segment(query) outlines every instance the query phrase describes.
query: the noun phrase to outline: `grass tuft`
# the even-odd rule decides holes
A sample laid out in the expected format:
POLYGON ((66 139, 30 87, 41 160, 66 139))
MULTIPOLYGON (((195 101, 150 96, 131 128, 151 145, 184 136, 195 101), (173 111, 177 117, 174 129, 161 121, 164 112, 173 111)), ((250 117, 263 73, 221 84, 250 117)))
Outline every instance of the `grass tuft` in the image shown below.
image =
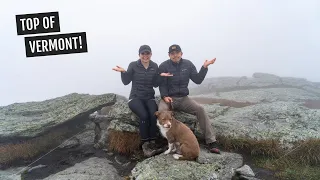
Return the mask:
POLYGON ((108 147, 109 149, 117 152, 123 154, 128 154, 126 155, 133 153, 140 148, 140 136, 138 133, 119 131, 113 130, 109 130, 108 141, 108 147))
POLYGON ((63 141, 64 137, 64 133, 62 132, 55 132, 47 135, 24 141, 24 142, 14 144, 10 144, 2 145, 0 148, 0 164, 6 165, 8 166, 13 163, 17 161, 29 160, 37 156, 42 153, 46 152, 50 149, 56 146, 63 141))
POLYGON ((221 136, 217 138, 219 138, 220 145, 228 151, 240 151, 251 154, 257 166, 271 170, 277 172, 275 176, 280 179, 300 180, 301 179, 316 180, 320 179, 320 139, 311 138, 304 141, 297 142, 291 150, 286 150, 282 149, 278 140, 255 140, 243 138, 236 138, 221 136))

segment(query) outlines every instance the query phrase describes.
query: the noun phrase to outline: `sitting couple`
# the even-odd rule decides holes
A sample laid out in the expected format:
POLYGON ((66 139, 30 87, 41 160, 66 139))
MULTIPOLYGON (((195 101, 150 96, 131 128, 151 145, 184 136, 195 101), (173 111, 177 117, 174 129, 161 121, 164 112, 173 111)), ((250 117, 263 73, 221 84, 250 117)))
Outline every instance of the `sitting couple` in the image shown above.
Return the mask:
POLYGON ((198 73, 196 68, 192 62, 186 59, 181 58, 183 54, 179 45, 174 44, 169 47, 169 59, 158 65, 150 59, 152 55, 151 48, 147 45, 142 45, 139 49, 139 59, 130 63, 127 70, 126 70, 119 66, 112 69, 121 73, 121 79, 124 85, 128 85, 132 81, 132 86, 128 104, 131 111, 139 117, 140 121, 140 125, 139 129, 142 143, 142 147, 144 154, 148 157, 152 156, 155 151, 156 146, 155 141, 157 137, 158 128, 157 125, 157 118, 155 114, 157 110, 161 111, 170 109, 182 111, 191 114, 196 115, 198 121, 201 129, 205 136, 207 147, 212 153, 221 153, 217 147, 216 139, 208 116, 203 107, 188 97, 189 93, 188 85, 190 79, 197 84, 201 84, 207 73, 209 65, 214 63, 215 59, 209 61, 206 60, 198 73), (159 87, 161 98, 159 108, 155 100, 155 93, 154 88, 159 87))

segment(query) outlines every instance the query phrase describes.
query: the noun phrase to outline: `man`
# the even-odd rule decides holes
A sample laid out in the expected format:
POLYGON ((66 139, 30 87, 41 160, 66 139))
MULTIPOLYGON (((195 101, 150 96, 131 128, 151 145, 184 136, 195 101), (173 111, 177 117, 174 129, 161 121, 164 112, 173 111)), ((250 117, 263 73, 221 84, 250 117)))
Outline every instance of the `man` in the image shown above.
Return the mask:
POLYGON ((198 121, 201 129, 204 133, 207 146, 210 152, 215 153, 220 153, 220 150, 218 149, 216 140, 209 118, 206 113, 203 107, 199 104, 193 100, 188 97, 189 93, 188 85, 190 79, 197 84, 201 84, 203 81, 207 73, 209 65, 215 63, 216 57, 210 61, 206 60, 198 73, 196 68, 193 63, 189 60, 182 58, 183 54, 180 45, 174 44, 169 47, 169 52, 168 52, 170 59, 167 60, 160 64, 159 69, 160 73, 170 73, 170 76, 164 77, 164 79, 159 87, 161 98, 158 109, 160 111, 165 110, 169 110, 170 106, 174 110, 182 111, 191 114, 196 115, 198 121))

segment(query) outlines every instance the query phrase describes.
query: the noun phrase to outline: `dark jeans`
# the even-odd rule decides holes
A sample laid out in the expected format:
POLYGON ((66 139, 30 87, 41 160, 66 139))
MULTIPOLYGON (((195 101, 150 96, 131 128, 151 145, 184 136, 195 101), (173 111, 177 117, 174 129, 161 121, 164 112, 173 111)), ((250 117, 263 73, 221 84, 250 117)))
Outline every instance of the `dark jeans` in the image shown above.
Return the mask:
POLYGON ((140 133, 141 141, 144 142, 152 140, 155 140, 157 136, 158 130, 156 123, 157 123, 157 118, 154 113, 158 110, 158 107, 154 99, 145 100, 139 99, 133 99, 128 103, 130 110, 138 116, 140 120, 140 124, 139 129, 140 133))

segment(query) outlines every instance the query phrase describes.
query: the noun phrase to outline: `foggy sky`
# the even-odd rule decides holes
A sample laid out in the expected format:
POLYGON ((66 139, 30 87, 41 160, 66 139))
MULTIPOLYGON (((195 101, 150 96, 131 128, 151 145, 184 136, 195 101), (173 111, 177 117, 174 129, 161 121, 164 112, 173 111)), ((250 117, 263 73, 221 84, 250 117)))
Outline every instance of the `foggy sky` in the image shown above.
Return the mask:
POLYGON ((172 44, 176 43, 180 45, 184 54, 183 57, 192 61, 196 66, 198 70, 206 59, 218 58, 214 64, 209 66, 207 77, 228 76, 250 76, 255 72, 262 72, 271 73, 281 76, 288 76, 306 78, 311 81, 320 81, 320 44, 320 3, 316 0, 285 1, 267 0, 234 0, 230 1, 224 0, 175 1, 171 0, 151 1, 144 0, 80 1, 64 1, 60 0, 48 1, 31 0, 27 1, 1 1, 0 10, 0 40, 0 105, 7 105, 15 102, 38 101, 65 95, 73 92, 82 93, 99 94, 112 92, 127 96, 132 84, 125 86, 121 83, 120 73, 110 70, 117 65, 127 68, 130 62, 138 59, 138 49, 141 44, 149 44, 153 51, 152 60, 159 64, 168 58, 168 47, 172 44), (60 33, 87 32, 88 53, 26 58, 25 54, 24 37, 29 35, 18 36, 16 30, 15 15, 22 14, 47 12, 58 11, 60 20, 60 33))

